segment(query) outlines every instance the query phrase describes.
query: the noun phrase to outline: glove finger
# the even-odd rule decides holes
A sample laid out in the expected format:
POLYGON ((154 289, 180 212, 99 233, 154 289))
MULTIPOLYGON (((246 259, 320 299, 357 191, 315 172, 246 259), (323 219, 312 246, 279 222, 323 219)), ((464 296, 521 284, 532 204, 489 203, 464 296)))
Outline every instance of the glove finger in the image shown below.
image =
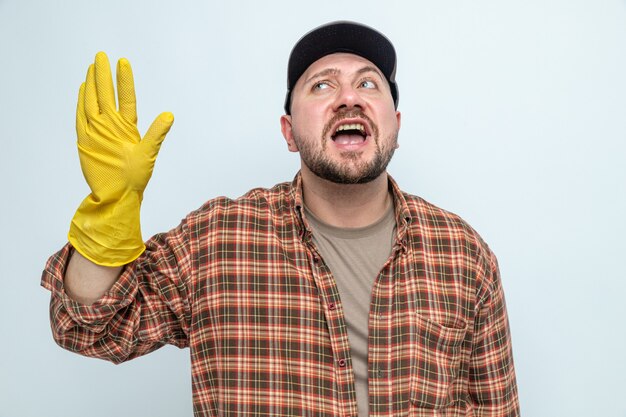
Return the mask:
POLYGON ((117 86, 119 106, 119 111, 123 118, 133 124, 137 124, 136 99, 132 69, 130 63, 127 59, 123 58, 117 62, 117 86))
POLYGON ((91 64, 88 70, 85 85, 84 107, 87 120, 92 119, 96 117, 100 114, 100 110, 98 105, 97 96, 96 84, 95 77, 95 68, 93 64, 91 64))
POLYGON ((87 123, 86 119, 85 108, 85 87, 86 83, 82 83, 79 90, 77 105, 76 116, 76 129, 79 140, 84 131, 87 123))
POLYGON ((95 75, 98 104, 101 112, 106 113, 116 112, 115 96, 110 65, 107 55, 103 52, 97 52, 95 59, 95 75))
POLYGON ((164 112, 157 116, 149 128, 141 143, 148 155, 152 158, 156 158, 162 143, 170 129, 174 121, 174 117, 172 113, 168 112, 164 112))

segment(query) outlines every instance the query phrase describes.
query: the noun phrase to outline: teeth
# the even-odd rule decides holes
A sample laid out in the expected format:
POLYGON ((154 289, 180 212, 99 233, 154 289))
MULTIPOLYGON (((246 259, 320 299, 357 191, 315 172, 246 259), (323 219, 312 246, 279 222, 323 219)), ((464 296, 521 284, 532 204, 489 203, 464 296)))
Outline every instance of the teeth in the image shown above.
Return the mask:
POLYGON ((362 132, 363 133, 365 133, 365 129, 363 125, 359 123, 355 123, 353 124, 349 124, 341 125, 337 128, 336 132, 347 130, 358 130, 362 132))

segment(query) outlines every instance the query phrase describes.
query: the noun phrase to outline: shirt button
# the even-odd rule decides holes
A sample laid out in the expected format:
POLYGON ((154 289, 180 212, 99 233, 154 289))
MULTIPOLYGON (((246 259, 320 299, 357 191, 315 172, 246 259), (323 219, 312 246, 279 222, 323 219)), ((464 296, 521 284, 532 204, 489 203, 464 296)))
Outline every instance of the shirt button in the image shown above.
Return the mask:
POLYGON ((345 359, 340 359, 338 362, 339 366, 341 367, 345 367, 347 362, 345 359))
POLYGON ((328 306, 330 310, 335 310, 336 308, 336 304, 331 302, 328 306))

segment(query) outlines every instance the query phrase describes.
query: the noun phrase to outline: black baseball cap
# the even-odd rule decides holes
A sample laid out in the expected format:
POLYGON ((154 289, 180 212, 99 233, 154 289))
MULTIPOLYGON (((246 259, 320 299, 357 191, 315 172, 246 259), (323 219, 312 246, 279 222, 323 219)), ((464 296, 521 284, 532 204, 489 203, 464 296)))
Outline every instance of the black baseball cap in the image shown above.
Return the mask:
POLYGON ((396 65, 396 54, 393 45, 389 39, 375 29, 359 23, 348 21, 335 21, 318 27, 305 34, 295 45, 292 50, 288 61, 287 92, 284 106, 286 114, 290 114, 291 92, 297 81, 310 65, 319 59, 327 55, 340 52, 356 54, 369 60, 378 67, 388 81, 396 110, 398 105, 398 88, 395 81, 396 65))

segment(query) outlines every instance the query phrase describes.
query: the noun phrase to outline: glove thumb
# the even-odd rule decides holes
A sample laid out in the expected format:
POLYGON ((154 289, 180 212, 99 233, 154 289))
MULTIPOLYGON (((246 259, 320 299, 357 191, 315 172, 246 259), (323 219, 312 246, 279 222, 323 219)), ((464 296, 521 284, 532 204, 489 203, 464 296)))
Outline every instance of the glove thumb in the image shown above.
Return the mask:
POLYGON ((155 159, 160 149, 162 143, 170 129, 174 121, 174 117, 172 113, 168 112, 164 112, 157 116, 146 133, 142 141, 142 146, 150 158, 155 159))

